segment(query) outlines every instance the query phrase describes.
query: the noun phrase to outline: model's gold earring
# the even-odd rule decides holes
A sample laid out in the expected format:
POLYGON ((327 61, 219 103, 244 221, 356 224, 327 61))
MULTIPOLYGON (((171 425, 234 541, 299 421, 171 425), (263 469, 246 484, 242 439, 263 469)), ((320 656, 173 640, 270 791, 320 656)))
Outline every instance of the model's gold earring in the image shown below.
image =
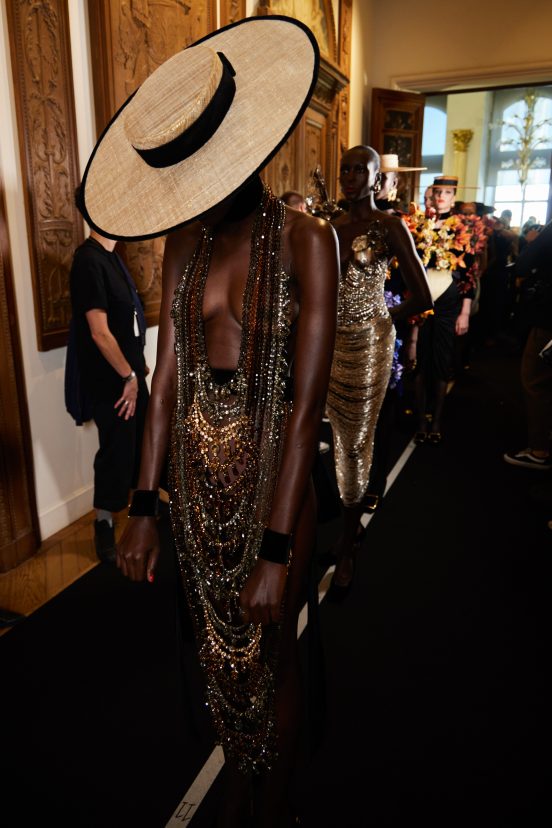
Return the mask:
POLYGON ((377 195, 380 191, 382 186, 382 182, 381 173, 377 172, 375 178, 374 183, 371 188, 374 194, 377 195))
POLYGON ((392 187, 391 187, 389 191, 387 196, 387 200, 391 202, 397 200, 398 192, 397 186, 396 184, 392 187))

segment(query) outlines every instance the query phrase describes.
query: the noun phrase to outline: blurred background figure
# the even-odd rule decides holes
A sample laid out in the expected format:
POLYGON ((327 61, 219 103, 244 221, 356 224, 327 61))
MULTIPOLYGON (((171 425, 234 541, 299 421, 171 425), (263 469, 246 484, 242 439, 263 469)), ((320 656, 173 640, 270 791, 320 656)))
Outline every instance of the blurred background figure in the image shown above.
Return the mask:
POLYGON ((426 212, 431 209, 433 209, 433 186, 428 186, 424 193, 424 208, 426 212))
POLYGON ((541 470, 552 469, 550 454, 550 439, 552 424, 552 360, 542 351, 552 343, 552 222, 549 222, 527 245, 520 255, 516 264, 516 272, 523 281, 522 302, 528 329, 527 337, 522 354, 520 377, 525 399, 527 422, 527 448, 503 454, 505 462, 512 465, 541 470))
MULTIPOLYGON (((527 244, 534 240, 538 234, 543 228, 543 226, 535 220, 530 220, 524 224, 520 232, 518 240, 518 252, 521 253, 521 252, 527 244)), ((530 218, 534 219, 534 217, 530 218)))
POLYGON ((509 226, 508 216, 505 218, 493 218, 491 234, 489 238, 486 265, 482 272, 480 284, 479 310, 477 328, 477 341, 485 347, 493 347, 510 334, 511 323, 515 304, 515 280, 513 267, 518 253, 518 235, 509 226))
POLYGON ((286 205, 305 213, 307 212, 307 206, 306 201, 303 195, 299 192, 290 190, 283 193, 280 198, 286 205))
POLYGON ((387 212, 393 212, 400 214, 409 206, 401 202, 401 192, 404 188, 401 185, 400 174, 420 171, 424 171, 428 167, 409 167, 400 165, 398 154, 382 154, 380 171, 381 177, 381 188, 375 201, 377 208, 387 212))
POLYGON ((523 225, 520 231, 520 237, 524 237, 527 231, 535 225, 538 225, 537 218, 532 214, 523 225))

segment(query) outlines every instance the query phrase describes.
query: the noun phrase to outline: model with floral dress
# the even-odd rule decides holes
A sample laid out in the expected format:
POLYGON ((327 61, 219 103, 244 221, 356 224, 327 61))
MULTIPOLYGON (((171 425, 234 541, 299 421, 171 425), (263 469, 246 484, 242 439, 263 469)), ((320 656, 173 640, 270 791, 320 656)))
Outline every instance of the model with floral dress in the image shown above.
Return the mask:
POLYGON ((479 256, 486 246, 488 228, 478 216, 465 216, 452 213, 459 179, 452 176, 437 176, 432 185, 433 207, 423 213, 414 204, 405 220, 412 234, 415 245, 425 267, 433 303, 433 311, 414 318, 406 348, 407 366, 415 371, 415 383, 418 418, 417 430, 414 439, 417 444, 427 443, 438 446, 442 438, 441 428, 443 407, 448 383, 453 377, 455 360, 455 338, 466 334, 469 328, 471 306, 476 282, 479 256))

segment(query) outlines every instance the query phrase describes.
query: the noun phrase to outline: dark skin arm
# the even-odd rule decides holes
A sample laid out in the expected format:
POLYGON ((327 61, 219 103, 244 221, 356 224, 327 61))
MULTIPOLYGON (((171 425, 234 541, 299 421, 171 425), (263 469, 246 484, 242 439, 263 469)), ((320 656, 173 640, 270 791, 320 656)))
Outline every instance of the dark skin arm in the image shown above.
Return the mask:
MULTIPOLYGON (((325 402, 335 335, 338 276, 337 245, 334 232, 326 222, 296 213, 286 225, 284 244, 297 287, 298 312, 295 357, 295 390, 293 411, 285 439, 281 468, 268 526, 277 531, 291 534, 304 500, 315 451, 319 425, 325 402)), ((163 285, 157 357, 146 421, 138 489, 156 489, 167 449, 172 412, 176 401, 176 368, 173 326, 170 313, 174 291, 195 246, 199 230, 191 226, 173 234, 167 239, 163 269, 163 285)), ((287 574, 286 566, 259 559, 242 593, 241 602, 247 620, 256 623, 268 623, 279 618, 287 574)), ((118 549, 118 567, 132 580, 152 580, 159 553, 159 542, 155 518, 137 517, 129 520, 118 549)))
MULTIPOLYGON (((280 470, 267 527, 279 532, 288 534, 293 532, 305 498, 317 444, 319 426, 324 410, 335 340, 339 261, 336 235, 329 223, 298 214, 289 215, 290 223, 284 232, 284 249, 290 260, 291 269, 297 288, 296 298, 298 303, 297 332, 295 348, 293 410, 286 433, 280 470)), ((286 566, 258 559, 240 596, 240 604, 244 613, 244 620, 264 624, 279 620, 287 575, 286 566)), ((305 554, 311 550, 293 549, 292 560, 305 554)))
MULTIPOLYGON (((157 490, 168 447, 171 419, 176 401, 176 361, 174 347, 174 329, 170 313, 174 292, 178 284, 187 261, 192 253, 200 231, 196 224, 169 236, 166 243, 163 265, 162 294, 159 323, 156 366, 152 377, 151 394, 147 410, 142 448, 142 457, 137 489, 157 490)), ((127 525, 117 549, 117 565, 124 575, 134 581, 153 580, 159 554, 159 540, 156 519, 152 517, 133 517, 128 519, 127 525)))
POLYGON ((389 313, 393 319, 402 319, 432 309, 433 305, 424 268, 418 255, 410 232, 400 218, 389 215, 386 221, 390 246, 398 261, 402 277, 409 293, 406 299, 398 305, 389 309, 389 313))

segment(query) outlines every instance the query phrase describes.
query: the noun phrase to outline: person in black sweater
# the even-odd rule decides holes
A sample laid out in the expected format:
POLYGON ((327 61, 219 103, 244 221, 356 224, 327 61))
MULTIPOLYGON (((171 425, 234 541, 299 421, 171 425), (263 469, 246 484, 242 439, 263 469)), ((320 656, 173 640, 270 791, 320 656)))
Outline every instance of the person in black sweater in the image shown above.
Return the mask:
POLYGON ((552 340, 552 222, 549 222, 531 242, 524 247, 516 262, 516 274, 523 279, 521 291, 521 308, 528 330, 522 355, 520 376, 526 405, 528 448, 504 454, 504 461, 512 465, 543 470, 552 468, 550 453, 550 433, 552 426, 552 363, 540 354, 552 340))

